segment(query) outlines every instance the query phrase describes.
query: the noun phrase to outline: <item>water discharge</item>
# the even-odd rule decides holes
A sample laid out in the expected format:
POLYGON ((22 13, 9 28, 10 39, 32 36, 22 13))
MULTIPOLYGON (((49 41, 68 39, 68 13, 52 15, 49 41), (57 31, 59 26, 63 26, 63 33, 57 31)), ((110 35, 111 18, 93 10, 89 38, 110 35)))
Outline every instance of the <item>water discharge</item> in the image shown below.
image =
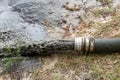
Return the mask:
MULTIPOLYGON (((82 16, 85 14, 85 10, 84 10, 86 7, 86 10, 90 8, 95 7, 101 6, 101 3, 96 1, 97 0, 0 0, 0 47, 7 45, 8 45, 21 42, 21 41, 27 43, 25 42, 38 41, 48 39, 49 39, 54 36, 55 40, 57 38, 62 38, 62 36, 65 32, 59 29, 61 27, 62 27, 67 24, 70 24, 74 26, 78 26, 80 22, 80 19, 78 19, 78 16, 82 16), (48 33, 52 28, 56 28, 53 30, 53 33, 49 34, 48 33), (60 30, 60 32, 58 31, 60 30), (58 36, 59 34, 60 36, 58 36)), ((27 71, 37 67, 40 67, 42 62, 40 62, 39 58, 28 58, 24 61, 21 61, 17 67, 12 67, 16 70, 27 71)), ((114 0, 112 5, 116 5, 120 3, 120 0, 114 0)), ((12 72, 12 69, 11 70, 12 72)))

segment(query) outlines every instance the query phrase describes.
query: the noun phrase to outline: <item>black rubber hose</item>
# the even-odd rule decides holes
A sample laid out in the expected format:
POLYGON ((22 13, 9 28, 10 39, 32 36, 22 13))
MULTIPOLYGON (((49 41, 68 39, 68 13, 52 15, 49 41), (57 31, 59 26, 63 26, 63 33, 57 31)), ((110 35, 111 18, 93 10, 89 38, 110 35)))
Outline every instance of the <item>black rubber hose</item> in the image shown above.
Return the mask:
POLYGON ((106 39, 102 39, 86 38, 77 38, 74 40, 53 40, 34 42, 24 44, 16 45, 18 44, 12 45, 9 47, 5 46, 0 48, 0 57, 5 56, 5 57, 8 56, 16 56, 18 54, 22 56, 31 56, 46 55, 60 52, 75 51, 79 51, 77 52, 85 54, 94 53, 109 53, 120 52, 120 38, 106 39))
POLYGON ((108 52, 120 52, 120 38, 115 38, 111 39, 93 39, 95 40, 94 43, 94 52, 96 53, 100 53, 103 52, 101 53, 108 52))

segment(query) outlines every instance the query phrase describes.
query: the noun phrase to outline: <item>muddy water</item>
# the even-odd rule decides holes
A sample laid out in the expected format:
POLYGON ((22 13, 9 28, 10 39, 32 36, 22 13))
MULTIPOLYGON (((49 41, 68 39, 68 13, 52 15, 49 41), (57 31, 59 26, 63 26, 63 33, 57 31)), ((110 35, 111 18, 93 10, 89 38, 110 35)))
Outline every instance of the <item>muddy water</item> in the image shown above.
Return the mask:
MULTIPOLYGON (((19 12, 11 10, 13 9, 13 6, 21 4, 22 3, 17 4, 18 1, 12 0, 3 0, 3 1, 1 0, 0 3, 0 46, 2 47, 7 45, 8 46, 15 43, 24 42, 26 43, 27 42, 43 40, 48 39, 49 37, 46 31, 46 27, 44 25, 36 23, 33 24, 28 22, 29 21, 23 20, 25 19, 21 17, 19 12)), ((40 67, 41 63, 38 59, 39 58, 24 58, 20 60, 18 64, 17 62, 16 60, 16 62, 17 64, 15 64, 9 67, 12 67, 6 72, 9 72, 11 74, 12 72, 21 71, 18 73, 30 70, 33 70, 33 68, 40 67)), ((3 73, 4 73, 3 69, 5 68, 3 67, 2 66, 5 64, 1 64, 1 71, 3 73)), ((1 58, 1 62, 5 60, 1 58)), ((25 4, 24 2, 23 4, 25 4)), ((25 16, 27 16, 26 14, 25 16)))
MULTIPOLYGON (((52 37, 61 39, 62 37, 57 35, 65 34, 64 33, 64 31, 61 31, 61 33, 58 33, 59 29, 59 27, 61 27, 67 24, 69 24, 73 26, 76 26, 81 22, 78 16, 84 16, 85 12, 84 8, 85 9, 93 7, 101 6, 101 3, 96 1, 97 0, 0 0, 0 44, 1 48, 3 46, 21 42, 21 41, 27 43, 25 42, 37 41, 42 40, 49 39, 52 37), (54 32, 49 35, 48 32, 50 27, 57 27, 54 31, 54 32)), ((19 64, 19 66, 13 66, 11 69, 11 72, 18 70, 21 71, 28 71, 34 68, 42 66, 42 63, 39 58, 28 58, 25 60, 21 60, 19 64), (13 68, 16 70, 12 70, 13 68)), ((119 0, 114 0, 113 4, 116 5, 120 2, 119 0)), ((2 67, 1 70, 2 72, 2 67)))

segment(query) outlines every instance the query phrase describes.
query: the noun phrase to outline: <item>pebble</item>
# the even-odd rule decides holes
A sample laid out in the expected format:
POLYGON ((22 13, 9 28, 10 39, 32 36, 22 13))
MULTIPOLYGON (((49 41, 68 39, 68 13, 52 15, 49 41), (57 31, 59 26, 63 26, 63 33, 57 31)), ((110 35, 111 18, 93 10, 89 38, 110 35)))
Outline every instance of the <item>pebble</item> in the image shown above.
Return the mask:
POLYGON ((74 11, 80 10, 80 5, 74 4, 76 3, 70 3, 68 2, 64 4, 63 7, 65 7, 67 10, 74 11))

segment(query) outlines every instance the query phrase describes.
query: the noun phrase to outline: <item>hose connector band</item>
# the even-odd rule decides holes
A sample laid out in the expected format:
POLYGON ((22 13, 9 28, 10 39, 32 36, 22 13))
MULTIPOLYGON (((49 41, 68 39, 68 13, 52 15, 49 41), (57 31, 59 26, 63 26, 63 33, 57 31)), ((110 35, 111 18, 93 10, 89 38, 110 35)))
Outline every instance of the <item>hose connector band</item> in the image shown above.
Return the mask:
POLYGON ((77 51, 82 51, 82 41, 83 43, 82 37, 78 37, 76 38, 75 39, 75 48, 73 48, 77 51))
POLYGON ((77 51, 82 52, 84 54, 88 54, 89 52, 93 52, 94 50, 94 38, 86 38, 82 37, 79 37, 75 38, 75 43, 74 47, 76 48, 73 48, 77 51))

